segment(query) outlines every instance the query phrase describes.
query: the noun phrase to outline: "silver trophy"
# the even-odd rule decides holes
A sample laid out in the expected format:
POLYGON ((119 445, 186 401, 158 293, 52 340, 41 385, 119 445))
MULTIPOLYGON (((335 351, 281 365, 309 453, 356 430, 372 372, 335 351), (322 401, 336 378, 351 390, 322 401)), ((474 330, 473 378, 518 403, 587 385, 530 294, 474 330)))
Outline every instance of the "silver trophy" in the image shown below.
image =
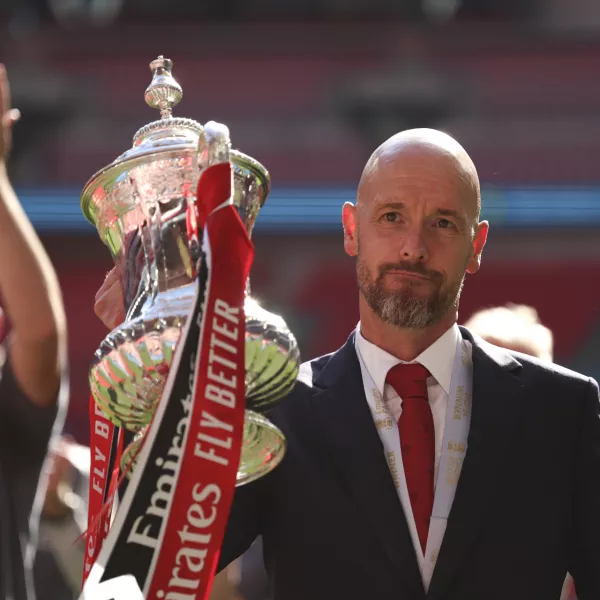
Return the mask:
MULTIPOLYGON (((134 440, 124 452, 121 466, 129 468, 160 400, 177 343, 194 300, 196 270, 200 252, 200 243, 190 222, 194 217, 195 197, 200 171, 212 163, 229 159, 232 165, 234 203, 249 234, 269 193, 270 179, 267 170, 253 158, 229 148, 228 129, 214 122, 203 125, 191 119, 172 117, 172 110, 182 97, 182 89, 171 75, 172 61, 160 57, 150 64, 153 79, 145 94, 146 104, 160 110, 161 118, 141 128, 134 136, 133 147, 92 177, 83 189, 81 203, 83 214, 96 227, 120 272, 126 312, 125 322, 109 333, 96 351, 90 374, 90 386, 95 401, 112 423, 135 433, 134 440)), ((246 323, 245 360, 246 408, 242 450, 236 485, 250 482, 272 470, 283 458, 285 447, 284 435, 263 415, 289 393, 294 385, 300 362, 297 342, 282 318, 263 309, 250 297, 248 283, 245 302, 246 323)))

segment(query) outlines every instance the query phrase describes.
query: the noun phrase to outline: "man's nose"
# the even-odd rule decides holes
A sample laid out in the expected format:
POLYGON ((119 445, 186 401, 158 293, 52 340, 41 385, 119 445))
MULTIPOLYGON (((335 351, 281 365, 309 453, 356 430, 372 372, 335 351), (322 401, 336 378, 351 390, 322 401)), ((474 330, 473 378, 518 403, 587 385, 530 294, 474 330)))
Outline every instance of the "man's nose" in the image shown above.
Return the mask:
POLYGON ((406 233, 403 240, 402 249, 402 255, 404 260, 409 260, 413 262, 423 262, 427 260, 428 256, 428 252, 423 233, 422 228, 415 224, 406 233))

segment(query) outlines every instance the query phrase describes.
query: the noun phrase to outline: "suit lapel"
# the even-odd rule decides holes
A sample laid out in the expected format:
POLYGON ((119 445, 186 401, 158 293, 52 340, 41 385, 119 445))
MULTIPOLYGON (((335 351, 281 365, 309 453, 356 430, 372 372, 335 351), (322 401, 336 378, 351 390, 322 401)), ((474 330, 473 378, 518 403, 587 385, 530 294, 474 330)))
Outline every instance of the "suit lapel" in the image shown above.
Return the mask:
POLYGON ((510 439, 519 422, 518 413, 522 385, 518 376, 521 364, 507 352, 472 337, 468 331, 461 328, 464 337, 473 343, 473 395, 471 425, 468 440, 468 447, 440 551, 427 596, 427 600, 437 600, 441 598, 465 559, 470 548, 480 533, 486 509, 490 504, 490 497, 503 482, 502 478, 507 469, 503 440, 510 439))
POLYGON ((365 397, 362 376, 354 345, 354 334, 344 347, 334 354, 316 380, 314 386, 326 388, 312 397, 313 407, 318 417, 317 422, 323 430, 322 438, 330 451, 332 458, 350 497, 354 499, 365 520, 382 545, 397 575, 419 595, 425 598, 423 585, 407 523, 384 454, 384 450, 365 397))

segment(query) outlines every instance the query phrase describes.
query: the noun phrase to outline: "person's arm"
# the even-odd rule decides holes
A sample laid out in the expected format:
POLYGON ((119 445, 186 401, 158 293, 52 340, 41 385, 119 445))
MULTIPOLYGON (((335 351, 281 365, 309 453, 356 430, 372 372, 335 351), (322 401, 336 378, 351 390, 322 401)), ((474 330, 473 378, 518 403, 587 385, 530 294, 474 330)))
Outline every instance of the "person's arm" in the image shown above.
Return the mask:
MULTIPOLYGON (((66 321, 58 281, 51 263, 18 200, 7 176, 6 161, 10 148, 12 126, 18 118, 18 112, 11 110, 9 87, 5 69, 0 64, 0 113, 2 120, 0 131, 0 292, 5 310, 12 326, 8 349, 8 360, 15 381, 25 397, 35 406, 43 408, 53 406, 57 399, 66 348, 66 321)), ((1 406, 7 399, 2 397, 0 401, 1 406)))
POLYGON ((578 435, 578 451, 575 457, 573 520, 574 524, 569 571, 574 578, 578 600, 597 600, 600 596, 600 406, 597 383, 590 379, 580 417, 580 423, 578 435))

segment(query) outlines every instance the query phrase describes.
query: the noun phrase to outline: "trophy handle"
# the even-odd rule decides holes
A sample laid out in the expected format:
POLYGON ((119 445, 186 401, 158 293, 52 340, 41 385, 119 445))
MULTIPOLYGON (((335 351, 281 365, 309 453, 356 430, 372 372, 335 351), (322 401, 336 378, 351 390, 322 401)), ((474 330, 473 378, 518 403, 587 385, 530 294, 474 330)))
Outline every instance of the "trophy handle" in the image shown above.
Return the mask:
MULTIPOLYGON (((231 142, 229 130, 226 125, 213 121, 209 121, 204 125, 203 130, 198 139, 198 152, 197 157, 199 170, 201 172, 213 165, 230 162, 231 142)), ((233 180, 231 188, 233 191, 233 180)))
MULTIPOLYGON (((203 127, 198 139, 197 151, 193 167, 194 175, 192 188, 195 192, 203 172, 211 166, 223 163, 230 163, 230 150, 231 146, 229 130, 225 125, 211 121, 203 127)), ((191 274, 193 278, 197 275, 201 253, 201 239, 202 233, 198 225, 198 205, 201 201, 193 192, 187 199, 186 223, 188 246, 191 259, 191 274)), ((233 193, 233 176, 230 187, 233 193)))

